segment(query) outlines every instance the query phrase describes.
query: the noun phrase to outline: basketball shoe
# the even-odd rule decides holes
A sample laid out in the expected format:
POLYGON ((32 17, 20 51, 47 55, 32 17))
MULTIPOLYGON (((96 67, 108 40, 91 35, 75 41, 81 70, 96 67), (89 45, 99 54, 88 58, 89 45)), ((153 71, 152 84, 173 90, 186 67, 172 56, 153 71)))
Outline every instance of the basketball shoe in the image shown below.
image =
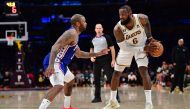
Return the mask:
POLYGON ((145 109, 154 109, 153 106, 153 104, 151 103, 146 103, 145 105, 145 109))
POLYGON ((79 108, 74 108, 70 106, 69 108, 65 108, 64 105, 62 109, 77 109, 79 108))
POLYGON ((114 101, 110 100, 109 103, 102 109, 116 109, 120 107, 119 103, 117 102, 119 101, 114 101))

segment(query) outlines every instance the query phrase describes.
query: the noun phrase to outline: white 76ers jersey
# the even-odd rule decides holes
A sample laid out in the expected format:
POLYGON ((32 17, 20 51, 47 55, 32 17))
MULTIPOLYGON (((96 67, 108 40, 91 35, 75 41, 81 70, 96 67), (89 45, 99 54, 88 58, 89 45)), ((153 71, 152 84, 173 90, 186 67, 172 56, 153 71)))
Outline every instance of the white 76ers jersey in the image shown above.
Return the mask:
POLYGON ((126 46, 132 46, 141 47, 145 46, 146 41, 147 39, 146 34, 144 28, 141 23, 137 15, 138 14, 133 14, 134 18, 135 18, 134 23, 134 27, 130 30, 123 25, 121 25, 121 21, 118 22, 118 24, 125 38, 126 46))

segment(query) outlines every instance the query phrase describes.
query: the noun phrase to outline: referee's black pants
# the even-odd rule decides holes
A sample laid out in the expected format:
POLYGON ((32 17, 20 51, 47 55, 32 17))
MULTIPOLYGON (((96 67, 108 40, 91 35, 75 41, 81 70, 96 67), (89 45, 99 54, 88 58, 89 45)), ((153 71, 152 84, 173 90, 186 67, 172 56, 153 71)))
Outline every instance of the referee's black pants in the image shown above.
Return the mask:
POLYGON ((93 64, 94 75, 95 91, 95 98, 101 98, 101 69, 103 69, 105 74, 107 77, 107 83, 111 84, 111 81, 114 69, 111 67, 111 59, 110 59, 106 57, 101 58, 100 56, 100 58, 96 58, 96 60, 93 64))
POLYGON ((171 92, 175 90, 174 89, 177 87, 175 86, 179 86, 180 91, 184 92, 183 91, 183 87, 184 77, 186 66, 187 65, 181 64, 176 64, 175 69, 174 67, 175 71, 174 74, 174 78, 173 83, 171 88, 171 92))

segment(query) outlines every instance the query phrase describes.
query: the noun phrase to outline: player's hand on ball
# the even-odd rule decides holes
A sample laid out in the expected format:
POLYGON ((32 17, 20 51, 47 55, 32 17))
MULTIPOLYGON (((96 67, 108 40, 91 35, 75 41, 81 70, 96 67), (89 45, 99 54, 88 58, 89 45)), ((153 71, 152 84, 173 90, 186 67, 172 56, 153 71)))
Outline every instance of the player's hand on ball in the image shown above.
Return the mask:
POLYGON ((48 67, 44 73, 44 74, 46 77, 50 77, 54 72, 54 66, 48 66, 48 67))
POLYGON ((151 37, 152 38, 148 39, 146 43, 147 43, 144 48, 144 51, 148 53, 152 51, 158 47, 151 43, 157 42, 161 42, 151 37))
POLYGON ((155 49, 159 49, 158 48, 157 44, 154 44, 159 41, 151 41, 148 45, 149 47, 148 51, 151 52, 155 51, 155 49))
POLYGON ((150 42, 149 44, 144 47, 144 51, 148 53, 153 52, 156 48, 157 50, 157 46, 153 44, 150 44, 154 42, 150 42))
POLYGON ((160 41, 155 40, 153 41, 152 41, 147 45, 144 47, 144 51, 151 55, 153 57, 158 57, 162 55, 164 50, 163 46, 160 42, 160 41))

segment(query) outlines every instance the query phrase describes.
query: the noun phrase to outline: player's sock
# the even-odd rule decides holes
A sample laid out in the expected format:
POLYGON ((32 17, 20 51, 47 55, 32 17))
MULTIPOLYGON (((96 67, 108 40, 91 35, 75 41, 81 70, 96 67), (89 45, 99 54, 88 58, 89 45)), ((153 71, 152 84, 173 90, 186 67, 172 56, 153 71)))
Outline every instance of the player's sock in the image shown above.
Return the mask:
POLYGON ((43 99, 40 106, 39 105, 39 109, 45 109, 52 103, 47 99, 43 99))
POLYGON ((115 101, 116 101, 117 90, 115 91, 111 91, 111 95, 110 100, 115 101))
POLYGON ((64 106, 65 108, 69 108, 71 105, 71 96, 65 96, 64 102, 64 106))
POLYGON ((144 90, 146 99, 146 103, 148 103, 152 104, 152 103, 151 90, 144 90))

